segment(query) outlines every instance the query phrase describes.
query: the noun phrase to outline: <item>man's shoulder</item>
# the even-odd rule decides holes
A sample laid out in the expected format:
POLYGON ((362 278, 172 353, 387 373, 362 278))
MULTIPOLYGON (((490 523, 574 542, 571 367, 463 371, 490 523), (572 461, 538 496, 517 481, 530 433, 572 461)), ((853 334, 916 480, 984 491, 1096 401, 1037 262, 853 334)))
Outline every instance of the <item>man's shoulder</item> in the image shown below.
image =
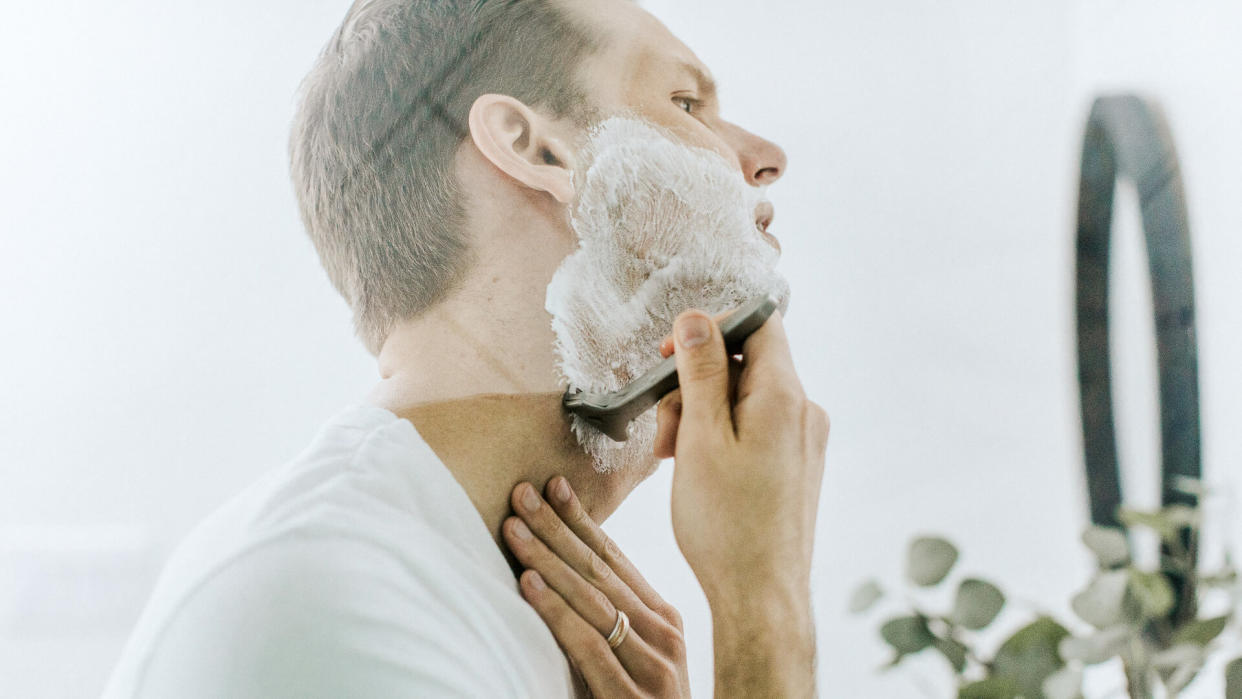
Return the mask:
MULTIPOLYGON (((203 519, 179 544, 170 557, 159 587, 185 598, 204 586, 222 587, 222 580, 257 578, 248 583, 276 588, 327 575, 343 583, 372 584, 379 578, 391 583, 430 585, 469 571, 478 557, 471 547, 479 542, 464 539, 452 520, 475 517, 468 500, 459 502, 444 491, 457 485, 429 449, 420 443, 408 422, 387 419, 368 410, 362 412, 346 411, 322 427, 308 447, 294 459, 264 475, 203 519)), ((315 591, 314 585, 300 585, 301 592, 315 591)))
POLYGON ((164 599, 153 604, 127 650, 117 682, 130 682, 135 696, 171 696, 168 689, 192 687, 203 696, 397 696, 414 688, 444 686, 466 695, 486 688, 457 671, 473 653, 454 626, 462 621, 453 608, 470 596, 447 596, 453 572, 426 564, 427 558, 403 556, 367 537, 298 526, 247 547, 195 577, 175 582, 164 599))
MULTIPOLYGON (((237 556, 244 549, 258 545, 272 546, 294 538, 347 537, 361 545, 374 541, 410 538, 409 528, 422 529, 435 520, 426 513, 426 501, 437 502, 433 491, 444 487, 444 478, 425 478, 425 474, 442 467, 409 423, 378 407, 354 403, 320 426, 307 447, 295 457, 262 475, 201 520, 180 543, 169 561, 192 567, 237 556)), ((428 531, 418 538, 430 539, 428 531)), ((408 554, 408 547, 396 550, 408 554)))
MULTIPOLYGON (((195 686, 217 696, 395 696, 434 687, 434 694, 503 696, 515 693, 506 679, 473 678, 465 669, 481 659, 498 666, 519 667, 528 659, 525 642, 508 623, 521 601, 519 594, 478 566, 475 559, 444 533, 415 518, 382 528, 332 508, 323 508, 274 529, 268 528, 205 555, 191 539, 181 546, 179 564, 168 566, 125 654, 117 681, 133 681, 133 696, 163 696, 167 688, 195 686)), ((210 538, 211 529, 204 529, 198 541, 210 538)))
POLYGON ((117 668, 112 696, 162 696, 162 689, 200 685, 208 695, 229 696, 393 696, 431 687, 433 695, 558 695, 565 663, 548 631, 521 597, 513 577, 468 497, 409 424, 378 408, 324 426, 302 455, 260 479, 202 521, 174 552, 117 668), (497 667, 500 679, 472 678, 468 669, 482 660, 497 667), (277 690, 263 682, 288 683, 277 690))
POLYGON ((301 614, 339 613, 383 596, 375 590, 401 591, 389 604, 416 614, 427 608, 450 610, 479 596, 502 596, 515 581, 497 575, 498 552, 491 541, 469 499, 408 422, 376 406, 353 405, 323 424, 301 454, 256 480, 199 522, 171 553, 147 608, 152 633, 189 609, 222 608, 218 614, 270 615, 301 606, 301 614))

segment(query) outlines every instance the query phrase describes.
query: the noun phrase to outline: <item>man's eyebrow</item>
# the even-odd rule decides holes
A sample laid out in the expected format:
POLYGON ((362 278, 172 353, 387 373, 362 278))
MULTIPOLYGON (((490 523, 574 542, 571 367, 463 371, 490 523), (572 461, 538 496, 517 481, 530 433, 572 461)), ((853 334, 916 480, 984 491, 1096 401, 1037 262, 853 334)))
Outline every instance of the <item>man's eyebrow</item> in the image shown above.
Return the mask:
POLYGON ((717 85, 714 79, 695 65, 685 61, 680 61, 679 66, 693 76, 698 84, 698 88, 700 95, 700 99, 707 100, 712 100, 716 98, 718 93, 717 89, 717 85))

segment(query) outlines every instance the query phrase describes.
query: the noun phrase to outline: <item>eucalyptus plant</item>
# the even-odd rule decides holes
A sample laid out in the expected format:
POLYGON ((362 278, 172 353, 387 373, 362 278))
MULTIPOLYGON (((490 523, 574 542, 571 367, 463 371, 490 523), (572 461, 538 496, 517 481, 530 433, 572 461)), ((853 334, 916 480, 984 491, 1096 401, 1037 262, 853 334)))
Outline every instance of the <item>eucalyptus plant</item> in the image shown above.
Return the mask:
MULTIPOLYGON (((956 679, 958 699, 1080 699, 1084 667, 1120 658, 1124 672, 1125 690, 1132 699, 1151 699, 1157 696, 1176 697, 1198 674, 1209 656, 1242 648, 1238 609, 1242 593, 1236 568, 1227 554, 1221 567, 1207 575, 1197 570, 1194 553, 1201 522, 1200 508, 1174 504, 1155 511, 1120 509, 1120 528, 1092 526, 1085 530, 1081 540, 1096 558, 1096 570, 1085 588, 1071 599, 1070 607, 1079 619, 1064 623, 1042 612, 1011 633, 989 657, 977 647, 977 633, 990 628, 1006 604, 1006 596, 996 584, 974 576, 957 579, 952 608, 941 614, 914 600, 916 591, 944 587, 959 557, 958 549, 943 537, 922 535, 909 542, 903 587, 910 593, 895 601, 902 613, 884 619, 878 631, 895 655, 885 668, 898 666, 910 655, 931 652, 943 658, 956 679), (1157 569, 1142 568, 1132 559, 1129 535, 1140 528, 1154 532, 1163 544, 1157 569), (1228 600, 1221 613, 1205 617, 1198 616, 1195 601, 1211 593, 1228 600)), ((891 595, 874 579, 857 586, 848 605, 852 613, 865 613, 891 595)), ((1242 699, 1242 656, 1226 664, 1226 699, 1242 699)))

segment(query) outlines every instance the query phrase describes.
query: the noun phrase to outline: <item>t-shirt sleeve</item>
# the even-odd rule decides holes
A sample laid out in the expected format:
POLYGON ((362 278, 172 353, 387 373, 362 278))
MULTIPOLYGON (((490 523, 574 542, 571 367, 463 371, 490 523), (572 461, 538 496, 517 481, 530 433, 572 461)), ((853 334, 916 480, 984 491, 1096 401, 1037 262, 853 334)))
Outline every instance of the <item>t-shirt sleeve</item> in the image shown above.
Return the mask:
POLYGON ((500 677, 479 670, 490 665, 450 607, 436 597, 436 584, 425 584, 402 561, 375 544, 346 537, 290 535, 255 547, 220 566, 187 596, 158 635, 139 674, 136 696, 146 698, 292 698, 501 697, 513 694, 500 677))

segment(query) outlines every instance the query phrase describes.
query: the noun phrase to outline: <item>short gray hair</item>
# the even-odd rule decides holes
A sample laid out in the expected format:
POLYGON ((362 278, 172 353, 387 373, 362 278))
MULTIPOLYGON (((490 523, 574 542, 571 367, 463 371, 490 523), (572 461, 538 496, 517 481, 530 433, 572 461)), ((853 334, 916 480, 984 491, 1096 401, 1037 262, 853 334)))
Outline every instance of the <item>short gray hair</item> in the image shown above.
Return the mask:
POLYGON ((575 76, 580 59, 598 50, 603 39, 548 0, 357 0, 303 82, 290 137, 291 172, 302 220, 331 282, 352 308, 355 334, 376 357, 395 323, 418 315, 447 296, 474 262, 465 227, 466 214, 454 167, 456 151, 468 134, 467 117, 475 98, 486 93, 502 93, 585 126, 594 110, 575 76))

